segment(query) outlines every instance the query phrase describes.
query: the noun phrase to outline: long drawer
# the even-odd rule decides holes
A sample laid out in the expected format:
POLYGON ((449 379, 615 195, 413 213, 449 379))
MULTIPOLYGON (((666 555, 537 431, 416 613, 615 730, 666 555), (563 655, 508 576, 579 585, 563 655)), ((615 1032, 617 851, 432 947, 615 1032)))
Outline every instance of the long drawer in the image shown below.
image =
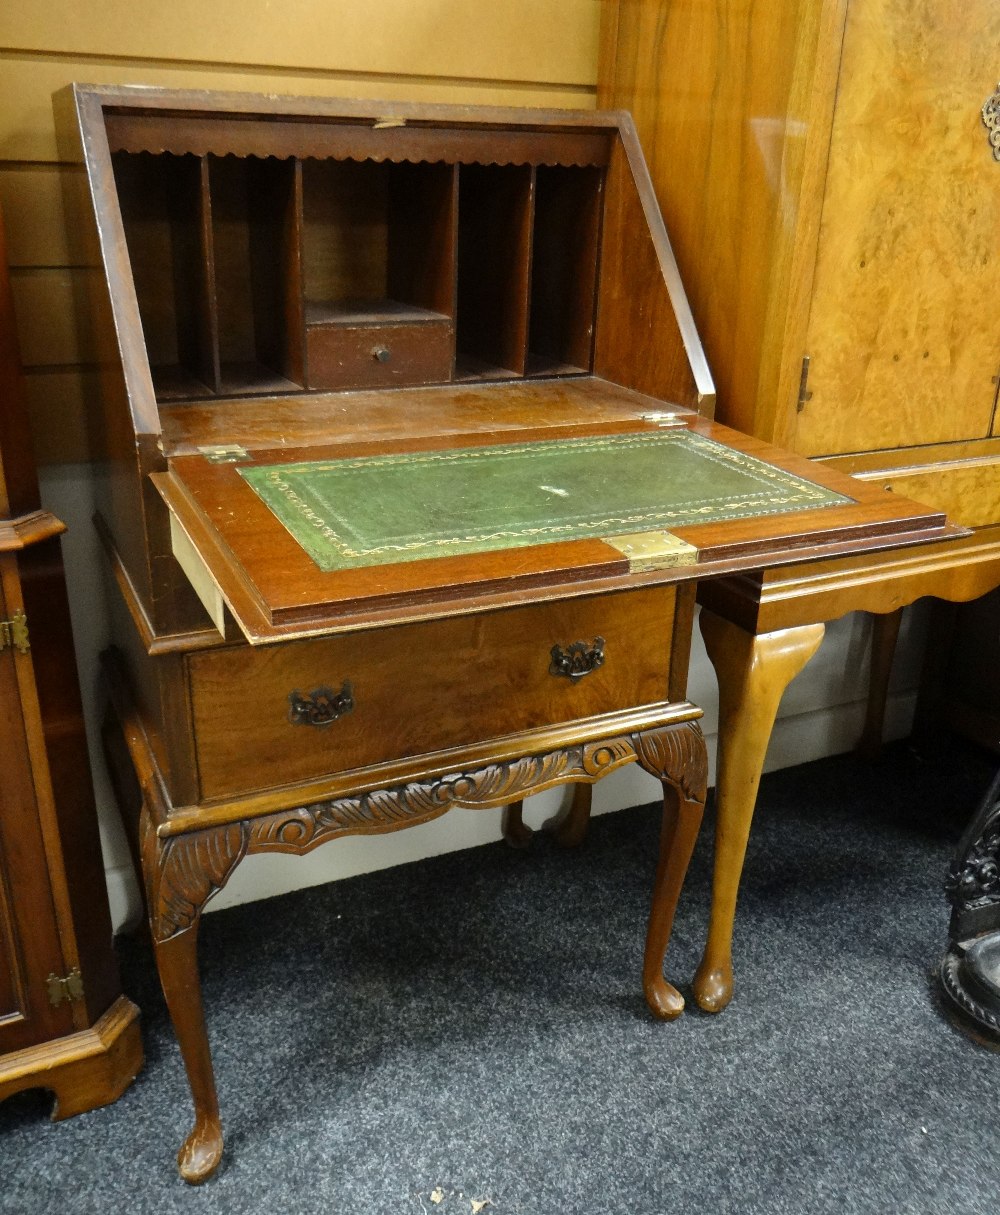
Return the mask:
POLYGON ((664 586, 253 648, 243 645, 192 654, 187 658, 201 797, 210 800, 313 779, 386 761, 420 755, 667 699, 676 591, 664 586))

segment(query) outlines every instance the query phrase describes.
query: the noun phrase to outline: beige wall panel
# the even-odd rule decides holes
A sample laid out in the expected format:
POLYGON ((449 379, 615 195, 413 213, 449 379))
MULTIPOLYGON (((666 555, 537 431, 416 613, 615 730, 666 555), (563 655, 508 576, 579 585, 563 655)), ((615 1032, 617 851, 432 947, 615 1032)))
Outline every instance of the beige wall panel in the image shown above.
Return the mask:
POLYGON ((49 372, 27 372, 24 378, 25 393, 35 442, 36 455, 41 463, 58 464, 83 462, 91 459, 92 449, 88 436, 87 419, 98 414, 99 379, 95 372, 74 368, 49 372))
POLYGON ((447 80, 283 74, 272 71, 221 71, 217 68, 196 68, 93 61, 79 62, 70 58, 0 56, 0 161, 55 161, 59 159, 53 126, 51 94, 73 81, 95 84, 145 84, 176 88, 283 93, 287 94, 445 102, 449 103, 594 108, 596 85, 563 88, 531 84, 461 82, 447 80))
POLYGON ((593 84, 596 76, 600 0, 510 0, 498 5, 477 0, 370 0, 366 3, 307 0, 210 0, 174 0, 170 5, 150 0, 105 0, 98 5, 72 0, 38 0, 28 4, 7 3, 0 9, 0 44, 19 49, 106 57, 159 58, 218 63, 265 64, 294 69, 593 84))
POLYGON ((90 206, 83 169, 40 164, 0 167, 0 197, 5 223, 9 264, 13 267, 67 266, 77 264, 98 265, 96 241, 85 256, 69 234, 78 233, 90 223, 90 206))
POLYGON ((94 352, 88 345, 89 338, 78 333, 76 318, 76 301, 85 297, 86 287, 82 277, 98 270, 56 268, 16 270, 11 273, 11 284, 15 307, 22 363, 26 368, 57 365, 86 363, 94 359, 94 352))

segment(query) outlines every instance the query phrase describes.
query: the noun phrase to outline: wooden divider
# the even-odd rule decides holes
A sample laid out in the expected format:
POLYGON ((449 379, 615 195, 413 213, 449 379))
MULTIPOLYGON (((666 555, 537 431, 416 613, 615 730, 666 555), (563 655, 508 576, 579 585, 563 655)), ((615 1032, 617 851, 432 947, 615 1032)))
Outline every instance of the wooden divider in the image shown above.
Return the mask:
POLYGON ((603 174, 599 166, 387 161, 194 154, 181 143, 177 152, 114 151, 113 158, 129 256, 157 400, 174 403, 215 397, 550 375, 585 374, 591 370, 603 174))

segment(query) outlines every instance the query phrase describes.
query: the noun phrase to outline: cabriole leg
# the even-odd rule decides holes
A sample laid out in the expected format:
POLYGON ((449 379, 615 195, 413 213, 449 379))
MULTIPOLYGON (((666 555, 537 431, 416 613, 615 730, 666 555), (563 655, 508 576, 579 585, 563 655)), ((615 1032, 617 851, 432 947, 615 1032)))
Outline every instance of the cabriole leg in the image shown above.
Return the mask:
POLYGON ((179 1171, 184 1180, 195 1185, 204 1181, 214 1172, 221 1160, 223 1149, 223 1138, 213 1068, 206 1030, 197 963, 198 922, 167 940, 154 942, 154 949, 160 980, 187 1074, 195 1109, 195 1122, 177 1155, 179 1171))
MULTIPOLYGON (((553 823, 546 824, 545 830, 557 844, 563 847, 576 847, 583 843, 589 826, 592 800, 592 784, 574 784, 572 800, 566 812, 553 823)), ((523 800, 507 805, 504 812, 502 829, 503 837, 509 846, 519 850, 529 848, 535 832, 523 822, 523 800)))
POLYGON ((534 832, 523 821, 523 800, 519 800, 508 805, 504 811, 502 821, 502 833, 505 841, 510 847, 520 850, 530 847, 534 832))
POLYGON ((719 747, 716 798, 717 816, 713 886, 708 942, 693 984, 696 1001, 703 1010, 716 1013, 726 1007, 733 995, 732 936, 739 884, 766 751, 783 691, 816 651, 825 632, 820 623, 755 636, 703 608, 699 621, 710 659, 716 671, 719 685, 719 747))
POLYGON ((670 939, 676 907, 703 816, 704 800, 691 800, 681 797, 676 787, 664 783, 664 804, 659 857, 644 955, 643 974, 643 989, 648 1006, 656 1017, 666 1020, 675 1019, 684 1009, 684 999, 674 986, 665 979, 663 971, 666 950, 670 939))
POLYGON ((646 1001, 655 1017, 671 1021, 683 1011, 684 999, 674 986, 666 981, 663 971, 666 950, 670 940, 675 912, 702 819, 707 787, 707 757, 703 735, 695 722, 688 722, 636 737, 636 757, 641 765, 662 781, 664 802, 659 855, 644 955, 643 986, 646 1001))
POLYGON ((161 839, 145 809, 142 816, 142 859, 155 957, 163 991, 185 1066, 195 1110, 195 1123, 178 1154, 178 1167, 184 1180, 195 1185, 205 1180, 215 1171, 223 1155, 223 1138, 213 1068, 205 1023, 197 959, 198 928, 202 909, 207 899, 224 885, 246 851, 250 832, 243 822, 161 839))

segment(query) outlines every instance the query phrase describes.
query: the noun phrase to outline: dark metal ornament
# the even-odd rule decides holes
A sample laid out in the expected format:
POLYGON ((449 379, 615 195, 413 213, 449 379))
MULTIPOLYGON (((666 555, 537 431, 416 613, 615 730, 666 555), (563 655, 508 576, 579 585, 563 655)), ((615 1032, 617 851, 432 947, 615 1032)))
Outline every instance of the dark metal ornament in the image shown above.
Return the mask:
POLYGON ((294 725, 305 725, 321 727, 329 725, 347 714, 352 712, 355 706, 351 681, 345 681, 337 692, 327 686, 317 688, 305 695, 296 690, 289 693, 289 721, 294 725))
POLYGON ((576 681, 598 669, 605 661, 605 641, 603 637, 597 636, 591 644, 584 641, 576 641, 565 647, 557 644, 551 647, 549 673, 576 681))
POLYGON ((1000 162, 1000 84, 998 84, 997 89, 987 100, 984 104, 981 112, 982 120, 988 131, 990 145, 995 159, 1000 162))
POLYGON ((941 965, 940 974, 943 989, 959 1024, 980 1042, 1000 1048, 1000 776, 999 772, 963 836, 945 883, 945 889, 952 906, 948 951, 941 965))

